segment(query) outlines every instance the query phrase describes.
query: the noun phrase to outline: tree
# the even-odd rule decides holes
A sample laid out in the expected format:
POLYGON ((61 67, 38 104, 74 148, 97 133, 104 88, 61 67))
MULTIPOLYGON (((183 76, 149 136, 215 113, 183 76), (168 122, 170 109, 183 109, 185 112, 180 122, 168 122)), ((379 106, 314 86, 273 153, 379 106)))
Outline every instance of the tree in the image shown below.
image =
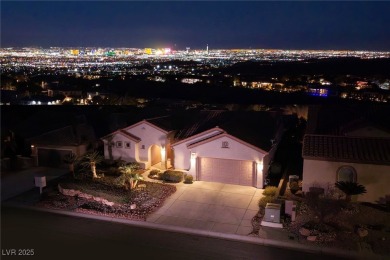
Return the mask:
POLYGON ((75 177, 74 166, 75 162, 78 160, 78 156, 77 155, 73 153, 68 153, 70 154, 65 155, 63 160, 64 162, 65 163, 69 165, 69 169, 73 177, 75 177))
POLYGON ((97 174, 96 173, 96 165, 102 162, 104 158, 97 152, 96 151, 94 152, 88 153, 83 156, 83 162, 80 164, 85 167, 90 167, 91 170, 93 175, 91 176, 94 178, 98 178, 97 174))
POLYGON ((113 160, 113 155, 112 151, 113 153, 112 147, 112 145, 113 147, 112 142, 114 138, 114 135, 111 135, 106 138, 108 146, 109 159, 112 160, 113 160))
POLYGON ((119 178, 118 176, 117 183, 122 186, 123 186, 127 189, 132 189, 136 188, 137 185, 139 180, 143 180, 143 177, 138 173, 135 172, 140 168, 138 164, 136 163, 132 163, 119 167, 119 169, 122 173, 122 174, 119 178))
POLYGON ((358 195, 363 194, 367 192, 365 187, 362 185, 355 182, 347 181, 339 181, 335 183, 335 186, 343 192, 345 193, 346 197, 346 201, 349 202, 351 201, 352 195, 358 195))

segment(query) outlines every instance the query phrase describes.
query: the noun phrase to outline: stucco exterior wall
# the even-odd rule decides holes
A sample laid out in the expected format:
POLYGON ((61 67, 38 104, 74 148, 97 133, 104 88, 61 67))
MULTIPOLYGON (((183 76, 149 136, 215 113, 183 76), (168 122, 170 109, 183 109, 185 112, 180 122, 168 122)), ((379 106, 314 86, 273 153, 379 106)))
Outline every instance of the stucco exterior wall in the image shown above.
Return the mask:
POLYGON ((257 161, 258 162, 262 160, 265 155, 265 152, 264 154, 249 147, 237 141, 225 136, 224 136, 211 141, 192 148, 190 152, 194 152, 200 157, 222 158, 226 159, 243 160, 257 161), (222 142, 228 142, 230 148, 222 148, 222 142))
POLYGON ((163 132, 156 128, 146 123, 141 123, 135 126, 124 130, 140 138, 142 140, 138 144, 139 149, 138 150, 138 157, 139 161, 148 162, 146 165, 146 168, 150 167, 151 160, 150 155, 150 147, 153 145, 157 145, 161 147, 167 147, 169 140, 167 137, 167 133, 163 132), (144 149, 142 148, 144 145, 144 149))
MULTIPOLYGON (((136 150, 137 146, 136 143, 123 135, 118 133, 119 134, 115 134, 111 142, 113 142, 115 146, 112 146, 112 156, 114 160, 121 159, 129 162, 133 162, 136 161, 136 150), (116 146, 116 141, 121 141, 122 143, 122 147, 120 148, 116 146), (125 142, 130 142, 130 149, 125 147, 125 142)), ((104 155, 105 159, 110 159, 109 151, 108 142, 107 140, 104 140, 104 155)))
POLYGON ((222 132, 223 131, 217 130, 215 130, 195 138, 191 138, 186 142, 181 143, 177 145, 173 145, 172 147, 174 150, 174 167, 177 169, 183 169, 188 170, 190 167, 190 160, 191 152, 187 147, 188 143, 193 143, 207 138, 215 135, 222 132))
POLYGON ((190 161, 191 151, 187 148, 187 144, 185 142, 173 147, 174 151, 173 153, 174 155, 174 168, 179 169, 188 170, 190 167, 190 161))
POLYGON ((309 188, 313 186, 320 186, 326 189, 329 185, 333 185, 337 180, 337 170, 342 166, 351 166, 356 170, 357 176, 357 182, 365 186, 368 193, 358 196, 358 201, 375 202, 379 201, 383 202, 384 199, 390 200, 390 191, 389 187, 390 179, 390 166, 383 165, 361 164, 355 163, 333 162, 313 160, 305 159, 303 169, 303 183, 302 188, 304 192, 309 191, 309 188))

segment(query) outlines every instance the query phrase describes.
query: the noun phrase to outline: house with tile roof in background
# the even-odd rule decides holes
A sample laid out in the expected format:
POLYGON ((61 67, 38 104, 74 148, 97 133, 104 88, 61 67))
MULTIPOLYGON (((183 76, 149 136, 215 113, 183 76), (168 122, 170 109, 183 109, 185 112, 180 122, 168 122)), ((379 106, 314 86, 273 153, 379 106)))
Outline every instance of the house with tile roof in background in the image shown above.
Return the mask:
POLYGON ((193 176, 195 180, 212 181, 224 183, 252 186, 262 189, 270 165, 283 132, 283 125, 280 115, 275 112, 201 111, 186 118, 181 126, 175 125, 175 118, 168 116, 143 120, 127 127, 118 130, 102 138, 104 145, 105 159, 120 159, 131 162, 139 162, 143 168, 147 169, 153 166, 162 169, 172 168, 184 171, 193 176))
POLYGON ((367 108, 363 106, 357 107, 324 107, 316 106, 309 109, 308 125, 306 134, 304 138, 302 155, 304 160, 302 188, 303 192, 308 192, 311 187, 321 187, 326 190, 338 181, 347 181, 356 182, 362 185, 367 189, 367 193, 358 196, 358 201, 378 203, 385 203, 390 201, 390 194, 388 185, 390 181, 390 120, 386 109, 371 107, 367 108))
MULTIPOLYGON (((43 107, 33 110, 28 107, 13 108, 14 113, 7 113, 2 119, 2 131, 14 133, 16 141, 16 148, 7 152, 7 140, 2 140, 2 166, 4 170, 13 169, 28 168, 34 166, 67 168, 68 166, 63 162, 64 157, 70 153, 74 153, 78 156, 82 156, 89 150, 95 148, 96 142, 95 130, 88 122, 87 117, 79 112, 71 113, 65 109, 53 108, 50 111, 43 107), (26 112, 30 109, 32 113, 26 117, 26 112)), ((9 137, 4 139, 10 139, 9 137)))

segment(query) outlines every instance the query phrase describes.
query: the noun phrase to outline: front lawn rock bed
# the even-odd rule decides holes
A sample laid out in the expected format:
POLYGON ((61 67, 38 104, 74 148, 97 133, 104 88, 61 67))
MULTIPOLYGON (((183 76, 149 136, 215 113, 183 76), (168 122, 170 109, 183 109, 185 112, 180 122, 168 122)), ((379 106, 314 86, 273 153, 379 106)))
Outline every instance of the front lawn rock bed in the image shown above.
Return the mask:
POLYGON ((173 194, 176 190, 175 186, 167 184, 149 182, 145 181, 139 181, 140 188, 133 189, 128 191, 118 187, 108 185, 109 181, 105 180, 88 180, 90 181, 66 180, 58 186, 68 191, 73 190, 72 196, 67 196, 58 191, 54 190, 42 197, 41 201, 36 205, 42 207, 80 212, 97 215, 102 215, 112 217, 116 217, 137 220, 146 220, 149 214, 161 207, 166 198, 173 194), (136 207, 132 209, 131 206, 135 204, 136 207))

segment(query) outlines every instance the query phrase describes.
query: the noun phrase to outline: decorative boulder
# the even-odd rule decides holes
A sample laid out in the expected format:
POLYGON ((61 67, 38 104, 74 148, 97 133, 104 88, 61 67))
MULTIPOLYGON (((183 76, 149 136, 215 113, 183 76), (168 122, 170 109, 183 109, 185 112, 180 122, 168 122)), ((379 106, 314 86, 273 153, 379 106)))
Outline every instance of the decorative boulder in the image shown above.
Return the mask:
POLYGON ((364 228, 358 228, 357 230, 357 234, 360 235, 358 236, 362 238, 367 236, 368 234, 368 230, 364 228))
POLYGON ((309 230, 305 228, 301 228, 300 227, 299 232, 301 235, 306 237, 310 236, 310 232, 311 234, 310 230, 309 230))

